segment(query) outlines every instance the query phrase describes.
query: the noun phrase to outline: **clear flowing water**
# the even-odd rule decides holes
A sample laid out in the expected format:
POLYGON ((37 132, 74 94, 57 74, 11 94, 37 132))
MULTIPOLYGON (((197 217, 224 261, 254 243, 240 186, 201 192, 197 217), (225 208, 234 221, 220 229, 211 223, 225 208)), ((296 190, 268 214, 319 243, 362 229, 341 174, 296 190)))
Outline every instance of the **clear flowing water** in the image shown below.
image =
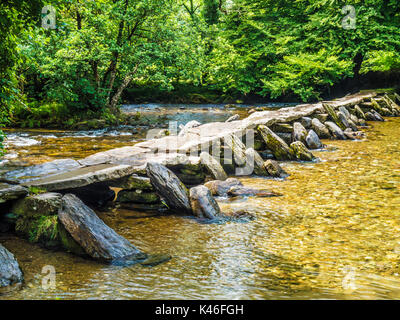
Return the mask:
POLYGON ((24 288, 1 297, 0 299, 249 299, 400 299, 400 119, 390 118, 386 123, 373 123, 373 127, 367 130, 367 141, 325 141, 330 151, 314 152, 322 161, 318 163, 283 163, 285 168, 291 175, 286 181, 252 177, 240 178, 245 185, 274 190, 284 195, 276 198, 244 198, 233 201, 219 200, 222 211, 246 209, 256 217, 250 222, 231 221, 221 224, 202 224, 193 219, 174 216, 149 217, 139 212, 116 209, 98 213, 104 221, 142 250, 151 253, 164 253, 172 255, 171 261, 152 267, 134 266, 125 268, 100 264, 62 252, 52 252, 7 234, 0 234, 0 242, 15 254, 25 274, 26 282, 24 288), (57 285, 55 289, 45 290, 41 288, 42 268, 47 265, 53 265, 57 273, 57 285))

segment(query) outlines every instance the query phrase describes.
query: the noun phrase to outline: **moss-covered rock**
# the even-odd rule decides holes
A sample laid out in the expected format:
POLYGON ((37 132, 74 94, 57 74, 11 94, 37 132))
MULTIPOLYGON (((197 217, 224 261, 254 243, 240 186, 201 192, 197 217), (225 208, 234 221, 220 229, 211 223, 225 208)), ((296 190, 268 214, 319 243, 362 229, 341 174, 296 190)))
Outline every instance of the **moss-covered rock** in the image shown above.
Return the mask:
POLYGON ((324 109, 325 109, 328 114, 330 119, 338 126, 343 130, 347 129, 346 128, 345 126, 339 118, 339 117, 335 111, 333 107, 327 104, 323 104, 324 109))
POLYGON ((122 179, 115 184, 115 187, 118 187, 124 189, 133 190, 131 189, 150 190, 154 190, 153 186, 151 185, 150 180, 148 177, 142 177, 135 174, 133 175, 132 175, 122 179))
POLYGON ((359 105, 356 105, 354 109, 354 112, 355 114, 358 118, 366 120, 365 114, 362 109, 361 109, 359 105))
POLYGON ((38 243, 48 248, 54 248, 59 247, 61 243, 58 232, 58 219, 56 215, 51 216, 24 217, 21 217, 18 219, 15 226, 15 230, 17 234, 27 239, 33 243, 38 243))
POLYGON ((117 198, 116 202, 129 202, 146 204, 150 204, 159 203, 160 199, 158 195, 154 192, 146 192, 139 189, 135 190, 123 190, 119 192, 117 198))
POLYGON ((315 159, 314 155, 310 152, 302 142, 298 141, 294 142, 293 142, 290 147, 293 152, 298 160, 305 161, 311 161, 315 159))
POLYGON ((279 137, 270 129, 264 125, 260 125, 257 129, 263 138, 265 142, 267 147, 274 155, 277 160, 294 160, 295 158, 293 152, 286 143, 279 137))
POLYGON ((292 133, 293 129, 293 126, 287 123, 276 123, 271 126, 271 130, 275 132, 286 133, 292 133))
POLYGON ((57 215, 61 202, 62 195, 58 193, 42 193, 44 194, 32 195, 24 198, 17 201, 12 207, 11 212, 19 216, 30 217, 49 216, 53 215, 57 215))

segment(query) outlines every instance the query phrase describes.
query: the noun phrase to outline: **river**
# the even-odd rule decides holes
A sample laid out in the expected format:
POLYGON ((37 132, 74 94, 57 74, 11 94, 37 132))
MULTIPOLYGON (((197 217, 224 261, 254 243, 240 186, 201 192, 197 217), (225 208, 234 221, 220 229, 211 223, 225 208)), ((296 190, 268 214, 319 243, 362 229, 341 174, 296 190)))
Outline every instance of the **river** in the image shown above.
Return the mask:
MULTIPOLYGON (((0 297, 0 299, 400 299, 400 118, 389 118, 383 123, 373 123, 366 131, 368 139, 361 141, 323 141, 329 146, 327 151, 313 152, 322 161, 315 163, 283 163, 284 169, 292 175, 285 180, 250 177, 239 178, 245 185, 280 192, 284 196, 273 198, 244 198, 231 201, 219 199, 222 211, 246 209, 256 217, 250 221, 230 221, 220 224, 202 224, 193 219, 165 215, 149 216, 141 212, 113 209, 97 213, 105 222, 143 251, 151 253, 164 253, 173 256, 170 261, 154 267, 134 266, 126 268, 104 265, 63 252, 53 252, 32 244, 11 234, 0 234, 0 242, 15 254, 24 272, 26 281, 22 289, 0 297), (42 268, 47 265, 55 266, 57 288, 46 290, 42 288, 42 268)), ((28 146, 10 146, 10 153, 18 156, 7 160, 10 167, 69 157, 79 158, 98 151, 130 144, 142 138, 128 129, 120 129, 110 134, 105 132, 98 135, 55 132, 31 131, 11 132, 17 141, 19 137, 39 141, 28 146)))

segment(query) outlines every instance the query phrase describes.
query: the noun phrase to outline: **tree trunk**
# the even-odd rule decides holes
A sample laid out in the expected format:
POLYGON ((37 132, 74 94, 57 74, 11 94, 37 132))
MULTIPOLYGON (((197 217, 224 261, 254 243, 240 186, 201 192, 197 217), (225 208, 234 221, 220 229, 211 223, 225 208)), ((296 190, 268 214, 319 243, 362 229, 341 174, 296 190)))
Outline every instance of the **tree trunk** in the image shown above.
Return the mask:
POLYGON ((132 80, 134 75, 136 72, 138 68, 138 64, 137 63, 134 70, 126 75, 120 86, 117 90, 117 91, 111 99, 109 104, 109 108, 110 110, 113 114, 117 114, 118 112, 117 108, 117 104, 123 92, 132 80))

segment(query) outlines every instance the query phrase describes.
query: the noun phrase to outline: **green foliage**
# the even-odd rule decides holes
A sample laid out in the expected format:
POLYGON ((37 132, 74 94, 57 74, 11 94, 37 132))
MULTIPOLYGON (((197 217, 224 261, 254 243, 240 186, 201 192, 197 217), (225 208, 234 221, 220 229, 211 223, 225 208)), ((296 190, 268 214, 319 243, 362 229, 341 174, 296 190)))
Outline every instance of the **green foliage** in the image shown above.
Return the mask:
MULTIPOLYGON (((254 0, 100 0, 96 1, 56 0, 50 4, 56 9, 56 29, 42 29, 40 21, 41 1, 7 0, 0 5, 0 124, 26 127, 73 126, 100 117, 108 124, 120 121, 118 105, 126 99, 133 101, 139 99, 175 99, 179 101, 225 101, 232 97, 254 94, 269 98, 291 97, 306 100, 318 99, 334 85, 348 78, 373 71, 400 72, 400 2, 396 0, 298 0, 294 1, 254 0), (348 12, 341 10, 346 5, 354 5, 356 15, 355 28, 348 28, 348 12)), ((0 131, 0 151, 2 147, 3 136, 0 131)))

